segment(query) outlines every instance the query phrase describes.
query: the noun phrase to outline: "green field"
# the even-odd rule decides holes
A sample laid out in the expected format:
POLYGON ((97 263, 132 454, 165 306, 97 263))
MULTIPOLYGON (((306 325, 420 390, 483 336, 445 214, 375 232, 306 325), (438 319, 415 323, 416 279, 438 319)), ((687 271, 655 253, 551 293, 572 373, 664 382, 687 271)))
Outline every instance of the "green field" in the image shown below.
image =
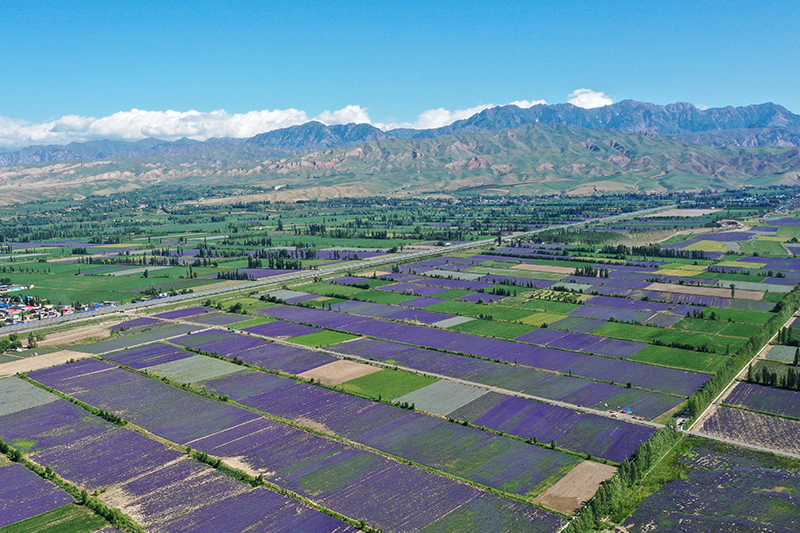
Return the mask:
POLYGON ((235 324, 235 325, 231 326, 238 330, 259 325, 269 323, 277 320, 272 318, 266 317, 262 318, 258 318, 235 324))
POLYGON ((228 311, 234 305, 241 304, 243 312, 250 312, 256 309, 260 309, 268 307, 272 305, 271 303, 259 300, 259 299, 251 297, 242 297, 231 299, 221 301, 224 311, 228 311))
POLYGON ((520 305, 521 308, 535 310, 558 313, 566 314, 580 307, 579 305, 570 303, 539 299, 533 299, 520 305))
POLYGON ((495 321, 477 319, 465 323, 454 326, 448 329, 455 330, 467 333, 485 336, 496 337, 504 339, 512 339, 530 332, 538 328, 525 325, 495 321))
POLYGON ((343 390, 371 397, 381 397, 385 399, 397 398, 438 381, 437 379, 392 369, 388 369, 358 378, 339 385, 343 390))
POLYGON ((692 371, 705 372, 713 372, 728 360, 724 356, 715 354, 698 352, 694 351, 668 347, 651 345, 627 359, 635 361, 673 367, 692 371))
POLYGON ((740 243, 742 253, 749 255, 757 254, 760 255, 775 255, 786 256, 787 252, 780 242, 772 241, 768 241, 759 239, 755 241, 747 241, 740 243))
POLYGON ((691 346, 696 350, 705 345, 713 352, 724 353, 729 352, 734 353, 749 340, 736 337, 724 337, 706 333, 690 333, 659 328, 619 323, 610 323, 591 332, 596 335, 627 340, 651 343, 658 341, 668 345, 674 342, 691 346))
POLYGON ((757 324, 761 325, 766 324, 773 315, 772 313, 753 311, 730 309, 713 307, 709 307, 704 310, 704 316, 710 316, 710 312, 714 312, 720 321, 728 321, 729 319, 735 322, 757 324))
POLYGON ((352 296, 352 299, 360 301, 366 301, 375 303, 390 304, 396 304, 420 297, 419 296, 403 294, 380 290, 370 290, 368 291, 364 291, 352 296))
POLYGON ((326 330, 296 337, 289 339, 291 342, 311 347, 323 347, 357 338, 359 336, 339 332, 326 330))
POLYGON ((473 317, 479 317, 480 315, 491 316, 496 320, 513 321, 518 321, 532 314, 530 311, 518 309, 501 305, 487 304, 477 304, 468 302, 456 301, 449 301, 424 308, 428 311, 432 311, 450 314, 473 317))
POLYGON ((0 528, 0 533, 92 533, 109 525, 105 520, 85 507, 74 504, 64 506, 22 521, 0 528))

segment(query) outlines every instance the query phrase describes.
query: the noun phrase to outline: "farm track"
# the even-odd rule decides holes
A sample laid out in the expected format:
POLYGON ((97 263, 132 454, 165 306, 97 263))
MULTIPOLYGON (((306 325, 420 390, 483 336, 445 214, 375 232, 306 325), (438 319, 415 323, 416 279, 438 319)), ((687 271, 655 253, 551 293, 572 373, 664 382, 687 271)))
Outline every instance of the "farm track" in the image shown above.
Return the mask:
MULTIPOLYGON (((48 327, 97 318, 103 316, 137 310, 147 310, 163 306, 221 296, 244 291, 260 290, 304 282, 317 277, 327 277, 353 271, 379 267, 410 260, 418 260, 456 251, 462 251, 491 245, 497 240, 493 238, 441 247, 434 249, 405 253, 398 257, 383 257, 368 259, 357 265, 347 264, 332 267, 321 270, 306 270, 246 283, 214 288, 193 293, 173 296, 160 299, 102 308, 82 313, 71 314, 44 320, 6 326, 0 329, 4 333, 25 333, 48 327)), ((548 227, 501 238, 507 241, 551 230, 586 227, 598 223, 609 223, 675 208, 674 204, 619 215, 562 225, 548 227)))

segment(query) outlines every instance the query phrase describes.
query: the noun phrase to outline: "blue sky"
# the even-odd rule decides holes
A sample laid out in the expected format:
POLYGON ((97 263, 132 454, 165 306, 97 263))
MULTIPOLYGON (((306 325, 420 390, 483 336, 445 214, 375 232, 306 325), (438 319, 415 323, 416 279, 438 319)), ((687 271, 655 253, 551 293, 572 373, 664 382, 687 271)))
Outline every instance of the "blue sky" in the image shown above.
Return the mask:
POLYGON ((633 99, 663 104, 681 101, 712 107, 772 101, 800 113, 800 5, 793 2, 717 1, 497 2, 454 1, 402 2, 210 2, 204 1, 62 2, 33 0, 5 5, 0 20, 0 145, 61 141, 102 136, 138 138, 149 132, 172 138, 186 132, 195 137, 276 127, 319 117, 330 122, 366 119, 378 125, 437 125, 487 105, 524 101, 567 102, 574 90, 584 88, 603 93, 614 101, 633 99))

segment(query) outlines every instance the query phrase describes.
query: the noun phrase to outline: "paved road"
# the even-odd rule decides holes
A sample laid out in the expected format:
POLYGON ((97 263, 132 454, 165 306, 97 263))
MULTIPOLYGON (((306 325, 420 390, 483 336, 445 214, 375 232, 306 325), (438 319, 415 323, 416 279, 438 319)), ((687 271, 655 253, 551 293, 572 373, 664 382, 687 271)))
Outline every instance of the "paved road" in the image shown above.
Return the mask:
MULTIPOLYGON (((192 293, 173 296, 159 299, 100 308, 91 311, 66 315, 38 321, 22 323, 1 328, 2 334, 25 333, 42 328, 90 319, 127 311, 147 309, 187 301, 199 300, 237 292, 264 289, 268 287, 294 284, 320 277, 329 277, 357 270, 363 270, 411 260, 419 260, 457 251, 462 251, 491 245, 497 239, 485 239, 426 250, 404 253, 399 256, 373 258, 354 264, 337 265, 319 270, 304 270, 256 281, 202 290, 192 293)), ((507 242, 520 238, 528 237, 543 232, 557 229, 580 228, 599 223, 610 223, 674 208, 676 205, 670 205, 574 223, 548 227, 503 237, 503 241, 507 242)))

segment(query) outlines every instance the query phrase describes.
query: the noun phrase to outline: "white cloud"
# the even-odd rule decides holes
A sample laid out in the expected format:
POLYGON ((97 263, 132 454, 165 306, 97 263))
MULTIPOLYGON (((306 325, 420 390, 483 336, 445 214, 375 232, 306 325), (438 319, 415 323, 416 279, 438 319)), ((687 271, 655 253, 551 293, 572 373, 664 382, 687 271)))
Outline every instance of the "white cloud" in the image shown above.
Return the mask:
MULTIPOLYGON (((37 124, 0 116, 0 146, 17 147, 35 144, 63 144, 71 142, 104 139, 128 140, 135 141, 150 137, 166 140, 173 140, 184 137, 200 140, 216 137, 235 137, 244 138, 268 131, 306 123, 311 120, 305 111, 290 108, 285 110, 266 110, 232 114, 222 110, 203 112, 192 110, 184 112, 174 111, 150 111, 135 109, 116 113, 110 116, 100 118, 69 115, 53 121, 37 124)), ((314 119, 327 124, 339 124, 352 122, 371 123, 366 109, 352 105, 340 110, 324 112, 314 119)))
MULTIPOLYGON (((425 111, 419 115, 416 121, 412 123, 407 122, 403 123, 375 124, 379 128, 386 130, 398 128, 426 129, 443 127, 451 124, 456 121, 468 118, 487 109, 498 107, 498 104, 486 104, 460 110, 452 111, 442 108, 432 109, 425 111)), ((528 108, 540 104, 546 104, 545 100, 537 100, 533 101, 525 100, 521 100, 512 102, 506 105, 515 105, 521 108, 528 108)))
MULTIPOLYGON (((382 124, 372 122, 367 109, 358 105, 350 105, 335 111, 327 110, 311 119, 305 111, 296 109, 251 111, 246 113, 229 113, 223 110, 203 112, 193 110, 185 111, 151 111, 136 109, 118 112, 101 118, 67 115, 49 122, 35 123, 0 116, 0 146, 10 150, 31 145, 58 144, 104 139, 135 141, 150 137, 171 141, 184 137, 202 141, 214 137, 246 138, 268 131, 306 123, 313 119, 328 125, 352 123, 368 123, 385 130, 401 127, 419 129, 443 127, 497 105, 489 104, 451 111, 444 108, 430 109, 420 114, 414 122, 382 124)), ((522 108, 547 103, 543 100, 520 100, 511 103, 522 108)))
POLYGON ((510 103, 509 105, 515 105, 521 108, 526 109, 532 107, 536 105, 545 105, 548 103, 544 100, 536 100, 532 101, 526 100, 521 100, 519 101, 515 101, 510 103))
POLYGON ((590 89, 582 88, 574 91, 568 95, 569 103, 582 108, 589 109, 606 106, 612 104, 614 100, 602 92, 597 92, 590 89))
POLYGON ((426 129, 443 127, 449 125, 458 120, 462 120, 482 111, 489 108, 496 107, 493 103, 488 105, 481 105, 466 109, 451 111, 444 108, 440 108, 427 110, 420 114, 415 122, 394 123, 384 124, 374 124, 380 128, 386 130, 398 128, 426 129))
POLYGON ((349 105, 342 109, 332 112, 327 110, 313 119, 328 125, 356 123, 358 124, 363 123, 371 124, 372 123, 368 114, 368 110, 357 105, 349 105))

